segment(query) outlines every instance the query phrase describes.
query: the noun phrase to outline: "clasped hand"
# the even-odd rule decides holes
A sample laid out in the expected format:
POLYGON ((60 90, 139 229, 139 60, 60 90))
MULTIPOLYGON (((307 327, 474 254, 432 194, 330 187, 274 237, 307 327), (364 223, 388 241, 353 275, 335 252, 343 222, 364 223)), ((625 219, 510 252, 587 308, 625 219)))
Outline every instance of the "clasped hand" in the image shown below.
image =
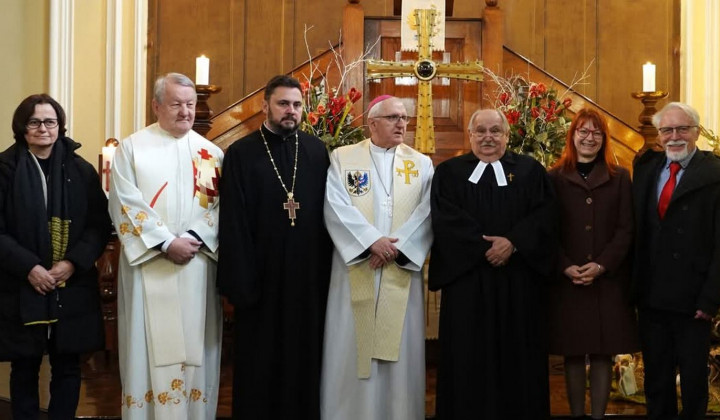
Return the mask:
POLYGON ((369 249, 371 254, 369 264, 372 269, 377 269, 391 262, 397 257, 399 252, 394 244, 398 241, 398 238, 382 237, 371 245, 369 249))
POLYGON ((50 270, 46 270, 42 265, 35 265, 28 274, 28 281, 36 292, 42 295, 45 295, 61 285, 71 277, 75 270, 73 263, 67 260, 62 260, 54 263, 50 270))
POLYGON ((192 259, 199 250, 203 243, 193 238, 180 237, 173 239, 168 247, 166 257, 177 264, 187 264, 192 259))
POLYGON ((491 242, 491 248, 484 254, 489 264, 495 267, 503 266, 507 263, 513 252, 514 246, 507 238, 499 236, 493 236, 483 235, 484 240, 491 242))
POLYGON ((573 284, 578 285, 588 286, 592 284, 596 278, 600 276, 604 271, 599 264, 590 261, 582 266, 572 265, 563 270, 565 275, 570 278, 573 284))

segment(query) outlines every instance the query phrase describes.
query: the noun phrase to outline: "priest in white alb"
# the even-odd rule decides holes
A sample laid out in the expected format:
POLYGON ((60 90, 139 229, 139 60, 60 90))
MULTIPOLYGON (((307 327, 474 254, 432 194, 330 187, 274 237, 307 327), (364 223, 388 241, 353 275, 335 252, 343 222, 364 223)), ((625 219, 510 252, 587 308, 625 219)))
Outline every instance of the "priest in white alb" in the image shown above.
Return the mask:
POLYGON ((368 112, 368 124, 372 137, 354 145, 339 148, 332 153, 326 188, 325 221, 335 246, 326 317, 321 392, 321 418, 325 420, 425 419, 425 379, 423 289, 422 268, 432 241, 429 198, 433 171, 432 160, 403 143, 408 117, 404 104, 397 98, 384 95, 372 100, 368 112))
POLYGON ((182 74, 170 73, 156 80, 152 105, 158 121, 123 140, 114 155, 109 200, 109 210, 122 246, 119 263, 118 297, 119 358, 122 387, 122 419, 215 419, 218 395, 222 321, 220 301, 215 282, 217 253, 218 185, 223 155, 219 148, 192 130, 197 99, 194 83, 182 74))

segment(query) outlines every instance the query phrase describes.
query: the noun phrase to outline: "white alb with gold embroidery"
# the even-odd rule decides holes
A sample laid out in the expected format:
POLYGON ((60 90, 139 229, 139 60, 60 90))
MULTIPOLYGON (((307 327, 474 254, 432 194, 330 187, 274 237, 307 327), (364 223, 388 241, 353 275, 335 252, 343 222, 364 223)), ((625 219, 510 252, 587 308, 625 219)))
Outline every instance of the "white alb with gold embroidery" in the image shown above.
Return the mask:
POLYGON ((120 143, 112 166, 109 210, 122 246, 119 264, 118 287, 118 314, 120 370, 123 390, 122 417, 129 419, 215 419, 218 392, 221 330, 221 307, 215 284, 218 206, 217 185, 223 155, 220 149, 193 131, 179 140, 171 136, 154 123, 120 143), (188 264, 178 265, 165 258, 159 245, 192 230, 206 245, 188 264))
POLYGON ((321 394, 322 419, 367 418, 420 418, 424 410, 424 335, 422 267, 432 239, 429 215, 429 194, 433 168, 429 158, 404 145, 388 150, 376 146, 367 140, 356 145, 341 148, 332 153, 326 193, 325 218, 328 229, 335 245, 326 319, 321 394), (403 268, 393 263, 377 270, 370 269, 367 259, 359 256, 382 236, 397 237, 396 247, 410 260, 403 268), (405 402, 399 405, 390 402, 401 400, 405 402))

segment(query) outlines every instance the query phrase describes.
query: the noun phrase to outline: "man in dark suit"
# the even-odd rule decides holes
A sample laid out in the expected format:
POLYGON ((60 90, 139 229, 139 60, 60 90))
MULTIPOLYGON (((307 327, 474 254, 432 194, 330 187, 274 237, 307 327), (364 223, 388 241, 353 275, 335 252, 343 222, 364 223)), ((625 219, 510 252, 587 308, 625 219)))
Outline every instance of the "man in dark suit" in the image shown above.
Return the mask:
POLYGON ((634 277, 638 301, 640 335, 645 367, 645 389, 649 419, 678 419, 675 368, 679 368, 683 411, 678 418, 684 420, 704 418, 708 402, 707 363, 710 341, 710 322, 720 306, 720 160, 711 153, 698 150, 696 144, 699 134, 699 116, 696 110, 683 103, 675 102, 668 104, 652 118, 659 132, 658 142, 665 152, 648 151, 635 161, 633 191, 637 230, 634 277))

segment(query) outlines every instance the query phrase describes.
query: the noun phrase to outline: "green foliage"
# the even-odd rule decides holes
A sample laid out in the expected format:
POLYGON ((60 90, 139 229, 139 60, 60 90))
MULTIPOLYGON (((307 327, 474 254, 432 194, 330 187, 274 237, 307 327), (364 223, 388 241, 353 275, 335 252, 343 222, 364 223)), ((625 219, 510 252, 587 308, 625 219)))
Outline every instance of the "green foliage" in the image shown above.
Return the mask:
POLYGON ((508 144, 509 149, 518 153, 531 156, 547 167, 551 166, 561 154, 565 144, 566 134, 570 125, 570 120, 565 116, 565 112, 572 103, 571 98, 561 98, 555 89, 546 87, 543 83, 534 83, 530 82, 520 75, 514 75, 507 78, 492 75, 499 88, 495 106, 504 113, 510 125, 510 132, 508 144))

